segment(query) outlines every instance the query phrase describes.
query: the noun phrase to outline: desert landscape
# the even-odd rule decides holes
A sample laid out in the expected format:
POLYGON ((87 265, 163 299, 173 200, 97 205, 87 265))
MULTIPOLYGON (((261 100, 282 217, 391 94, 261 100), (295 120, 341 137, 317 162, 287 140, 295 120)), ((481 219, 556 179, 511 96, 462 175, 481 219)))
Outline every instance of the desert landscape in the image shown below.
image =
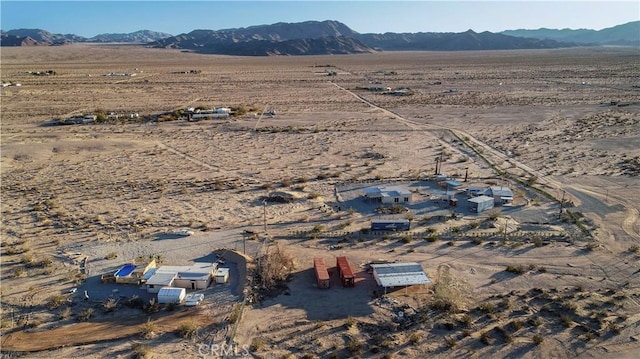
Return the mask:
POLYGON ((205 358, 228 357, 283 358, 541 358, 635 358, 640 350, 640 73, 637 48, 596 47, 544 50, 433 52, 387 52, 354 55, 243 57, 201 54, 120 44, 77 44, 61 46, 1 48, 2 86, 0 149, 2 229, 1 273, 1 351, 5 358, 205 358), (177 266, 223 258, 232 269, 229 282, 204 289, 205 301, 197 307, 156 306, 138 286, 101 283, 101 276, 129 263, 150 259, 177 266), (381 291, 371 273, 370 263, 419 262, 432 283, 381 291), (513 202, 478 214, 468 211, 466 188, 505 185, 513 190, 513 202), (387 207, 362 199, 363 188, 382 185, 403 186, 412 192, 412 204, 387 207), (334 264, 337 256, 347 256, 356 273, 355 287, 343 289, 334 264), (371 220, 386 216, 411 221, 410 231, 371 231, 371 220), (186 108, 231 108, 231 116, 190 122, 186 108), (312 265, 315 257, 326 259, 331 279, 330 289, 317 288, 312 265), (88 124, 48 125, 52 120, 95 114, 101 119, 88 124), (437 174, 461 185, 452 201, 446 201, 437 174), (165 236, 178 230, 189 230, 190 236, 165 236))

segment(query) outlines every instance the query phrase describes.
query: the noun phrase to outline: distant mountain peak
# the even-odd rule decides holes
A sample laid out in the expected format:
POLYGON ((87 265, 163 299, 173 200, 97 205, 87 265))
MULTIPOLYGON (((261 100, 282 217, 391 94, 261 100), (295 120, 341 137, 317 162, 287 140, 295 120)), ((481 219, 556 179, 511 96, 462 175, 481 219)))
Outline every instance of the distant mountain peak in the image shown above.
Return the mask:
POLYGON ((297 23, 280 22, 272 24, 219 30, 196 29, 188 33, 175 35, 147 30, 140 30, 130 33, 106 33, 87 38, 71 34, 67 35, 55 34, 39 29, 19 29, 2 32, 1 46, 57 45, 75 42, 109 42, 142 43, 152 47, 182 49, 205 53, 254 56, 275 55, 336 54, 363 53, 377 51, 425 51, 488 50, 552 48, 604 44, 610 44, 640 46, 640 21, 632 22, 597 31, 584 29, 573 30, 567 29, 510 30, 496 33, 486 31, 478 33, 471 29, 460 33, 435 33, 431 32, 405 33, 360 34, 339 21, 333 20, 314 21, 295 22, 297 23))

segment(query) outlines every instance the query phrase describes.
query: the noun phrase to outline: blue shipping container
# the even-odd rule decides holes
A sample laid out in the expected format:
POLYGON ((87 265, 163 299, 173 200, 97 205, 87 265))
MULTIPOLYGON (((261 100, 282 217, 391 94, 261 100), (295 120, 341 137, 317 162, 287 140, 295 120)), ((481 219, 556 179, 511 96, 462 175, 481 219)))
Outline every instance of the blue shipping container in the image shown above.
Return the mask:
POLYGON ((410 220, 376 220, 371 222, 371 231, 380 231, 384 230, 391 231, 408 231, 410 228, 410 220))

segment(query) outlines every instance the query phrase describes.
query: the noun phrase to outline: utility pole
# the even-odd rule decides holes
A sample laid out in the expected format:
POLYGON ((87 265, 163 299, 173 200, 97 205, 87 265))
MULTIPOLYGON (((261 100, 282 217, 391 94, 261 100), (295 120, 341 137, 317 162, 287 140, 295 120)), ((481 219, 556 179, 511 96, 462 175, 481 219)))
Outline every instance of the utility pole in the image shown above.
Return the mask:
POLYGON ((563 208, 564 200, 565 196, 565 192, 566 191, 562 190, 562 197, 560 205, 560 209, 558 218, 561 219, 563 208))
POLYGON ((465 167, 465 175, 464 182, 467 182, 468 176, 468 167, 465 167))

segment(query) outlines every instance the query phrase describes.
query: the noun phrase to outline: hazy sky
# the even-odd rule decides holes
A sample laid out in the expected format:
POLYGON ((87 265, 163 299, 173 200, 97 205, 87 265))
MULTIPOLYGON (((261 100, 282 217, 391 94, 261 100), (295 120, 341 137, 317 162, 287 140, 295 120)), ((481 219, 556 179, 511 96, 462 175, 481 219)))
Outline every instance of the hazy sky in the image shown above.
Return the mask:
POLYGON ((477 32, 487 31, 496 32, 515 29, 560 28, 585 28, 598 30, 640 19, 640 1, 539 1, 535 0, 485 1, 269 1, 134 1, 127 0, 97 1, 12 1, 0 0, 0 29, 5 30, 24 28, 39 28, 53 33, 74 34, 89 37, 104 33, 128 33, 143 29, 164 32, 176 35, 198 29, 216 30, 284 22, 335 20, 342 22, 359 33, 409 32, 461 32, 471 29, 477 32))

